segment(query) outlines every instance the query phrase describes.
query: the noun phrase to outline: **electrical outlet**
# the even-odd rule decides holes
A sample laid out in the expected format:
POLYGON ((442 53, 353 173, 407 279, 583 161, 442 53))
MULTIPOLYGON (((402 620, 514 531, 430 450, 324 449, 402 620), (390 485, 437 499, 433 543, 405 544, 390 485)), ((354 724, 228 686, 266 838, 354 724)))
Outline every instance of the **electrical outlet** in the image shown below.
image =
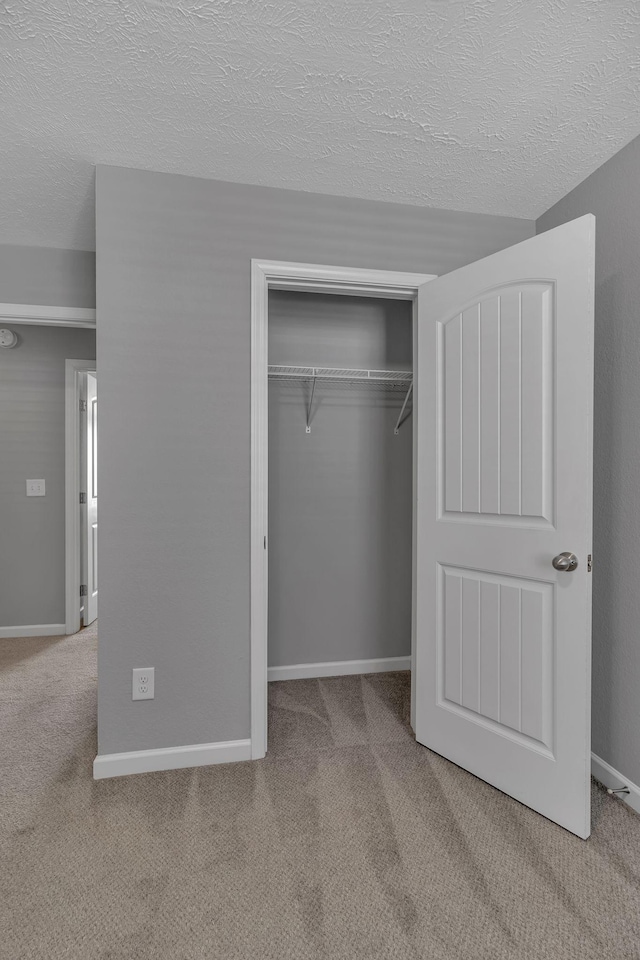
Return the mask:
POLYGON ((26 494, 28 497, 45 496, 45 479, 26 479, 26 494))
POLYGON ((134 668, 132 672, 132 700, 154 699, 154 668, 134 668))

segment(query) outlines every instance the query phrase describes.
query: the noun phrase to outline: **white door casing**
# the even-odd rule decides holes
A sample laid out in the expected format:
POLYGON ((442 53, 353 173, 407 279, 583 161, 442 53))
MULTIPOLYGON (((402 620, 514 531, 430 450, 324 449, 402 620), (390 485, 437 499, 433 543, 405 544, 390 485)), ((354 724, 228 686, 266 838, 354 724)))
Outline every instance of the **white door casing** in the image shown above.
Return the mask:
POLYGON ((86 372, 96 370, 95 360, 65 359, 65 632, 69 635, 77 632, 80 628, 81 618, 85 618, 84 599, 80 597, 80 585, 86 582, 86 566, 83 555, 86 547, 86 538, 84 532, 85 510, 80 504, 80 493, 85 491, 86 475, 86 433, 84 425, 86 413, 81 411, 81 400, 86 402, 86 372))
POLYGON ((418 741, 583 838, 590 833, 590 758, 591 550, 594 249, 595 219, 588 215, 425 284, 418 292, 416 425, 417 430, 414 631, 415 730, 418 741), (558 572, 551 561, 564 550, 577 554, 578 566, 574 572, 558 572))
POLYGON ((87 373, 86 422, 86 522, 84 527, 86 535, 86 546, 85 553, 87 565, 87 594, 85 598, 85 625, 92 623, 97 617, 98 580, 97 573, 97 547, 98 529, 97 506, 98 495, 97 486, 97 382, 95 374, 87 373))
MULTIPOLYGON (((267 656, 268 556, 267 547, 268 485, 268 294, 270 289, 287 290, 302 290, 315 293, 381 297, 413 301, 413 319, 414 341, 417 321, 417 292, 425 283, 434 279, 434 275, 278 261, 251 261, 251 572, 250 611, 251 653, 251 755, 254 760, 265 756, 267 748, 267 656)), ((414 382, 414 413, 417 386, 414 382)), ((415 445, 415 420, 414 416, 414 449, 415 445)))

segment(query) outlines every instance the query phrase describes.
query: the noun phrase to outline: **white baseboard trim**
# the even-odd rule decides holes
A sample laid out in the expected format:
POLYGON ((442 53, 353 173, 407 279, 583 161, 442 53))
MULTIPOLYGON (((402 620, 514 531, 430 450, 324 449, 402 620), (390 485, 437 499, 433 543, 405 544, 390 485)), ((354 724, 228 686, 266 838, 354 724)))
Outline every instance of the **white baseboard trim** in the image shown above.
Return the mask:
POLYGON ((63 622, 62 624, 49 624, 27 625, 12 626, 0 627, 0 639, 49 636, 60 636, 66 634, 66 626, 63 622))
POLYGON ((93 777, 95 780, 134 774, 242 761, 251 759, 251 741, 247 739, 231 741, 206 743, 103 755, 98 755, 93 762, 93 777))
POLYGON ((632 782, 622 774, 606 762, 592 752, 592 758, 591 771, 594 778, 608 788, 614 788, 626 787, 630 790, 628 794, 617 794, 616 796, 637 812, 640 813, 640 787, 632 782))
POLYGON ((359 674, 402 671, 411 669, 411 656, 404 657, 369 659, 324 662, 272 667, 268 667, 268 681, 315 678, 359 674))

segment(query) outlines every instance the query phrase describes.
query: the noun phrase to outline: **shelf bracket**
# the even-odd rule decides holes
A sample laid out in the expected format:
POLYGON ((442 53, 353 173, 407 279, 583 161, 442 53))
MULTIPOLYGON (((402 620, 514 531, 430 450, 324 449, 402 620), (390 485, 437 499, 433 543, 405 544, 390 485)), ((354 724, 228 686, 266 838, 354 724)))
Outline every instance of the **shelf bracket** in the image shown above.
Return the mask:
POLYGON ((311 392, 309 402, 307 407, 306 428, 306 433, 310 435, 311 429, 311 415, 316 383, 316 377, 314 376, 312 381, 311 392))
POLYGON ((394 435, 398 435, 401 426, 405 419, 407 419, 411 411, 406 416, 404 416, 407 405, 410 398, 412 394, 413 386, 413 380, 409 387, 396 424, 394 431, 394 435))

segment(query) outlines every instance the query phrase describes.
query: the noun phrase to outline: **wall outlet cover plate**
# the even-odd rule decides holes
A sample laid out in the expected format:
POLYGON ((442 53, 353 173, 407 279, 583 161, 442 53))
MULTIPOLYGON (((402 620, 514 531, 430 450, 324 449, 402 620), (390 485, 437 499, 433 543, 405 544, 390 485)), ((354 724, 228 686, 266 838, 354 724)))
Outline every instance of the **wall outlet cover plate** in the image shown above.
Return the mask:
POLYGON ((45 496, 45 479, 26 479, 26 494, 28 497, 41 496, 45 496))
POLYGON ((137 700, 154 699, 154 686, 155 688, 154 668, 134 668, 132 672, 132 700, 137 700))

